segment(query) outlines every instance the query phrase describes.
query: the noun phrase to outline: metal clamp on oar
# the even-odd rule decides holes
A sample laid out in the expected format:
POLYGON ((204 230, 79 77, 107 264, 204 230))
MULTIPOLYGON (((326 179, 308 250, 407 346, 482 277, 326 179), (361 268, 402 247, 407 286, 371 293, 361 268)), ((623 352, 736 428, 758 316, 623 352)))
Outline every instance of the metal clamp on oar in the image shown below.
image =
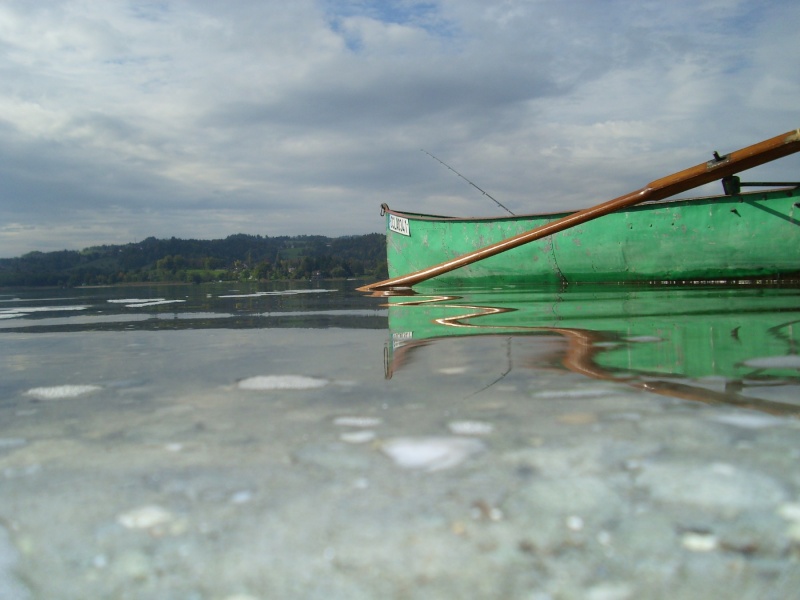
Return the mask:
POLYGON ((742 182, 738 176, 732 175, 723 178, 721 180, 724 192, 727 195, 738 195, 740 192, 742 187, 772 187, 776 188, 783 187, 795 187, 800 186, 800 182, 742 182))

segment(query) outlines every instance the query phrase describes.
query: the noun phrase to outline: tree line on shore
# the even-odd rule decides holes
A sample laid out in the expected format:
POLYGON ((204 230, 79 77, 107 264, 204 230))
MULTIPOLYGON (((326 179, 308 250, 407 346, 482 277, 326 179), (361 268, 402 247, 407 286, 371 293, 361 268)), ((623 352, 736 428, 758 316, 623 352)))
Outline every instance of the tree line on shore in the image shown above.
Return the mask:
POLYGON ((148 238, 138 243, 96 246, 77 251, 30 252, 20 257, 0 259, 0 286, 51 286, 74 287, 78 286, 152 282, 186 282, 197 283, 222 280, 268 280, 365 277, 381 279, 387 276, 385 238, 384 234, 370 234, 332 238, 321 236, 289 236, 273 237, 239 234, 216 240, 193 240, 148 238))

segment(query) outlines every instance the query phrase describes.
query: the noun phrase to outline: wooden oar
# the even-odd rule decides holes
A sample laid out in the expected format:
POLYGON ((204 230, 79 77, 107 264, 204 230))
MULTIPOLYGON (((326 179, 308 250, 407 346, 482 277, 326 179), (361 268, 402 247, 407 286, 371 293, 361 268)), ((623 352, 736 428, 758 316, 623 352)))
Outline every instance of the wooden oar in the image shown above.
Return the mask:
POLYGON ((528 231, 441 263, 404 275, 357 288, 358 290, 367 292, 397 288, 406 288, 456 269, 473 263, 619 210, 649 200, 660 200, 713 181, 800 151, 800 128, 722 156, 715 153, 712 160, 654 181, 640 189, 587 209, 582 210, 528 231))

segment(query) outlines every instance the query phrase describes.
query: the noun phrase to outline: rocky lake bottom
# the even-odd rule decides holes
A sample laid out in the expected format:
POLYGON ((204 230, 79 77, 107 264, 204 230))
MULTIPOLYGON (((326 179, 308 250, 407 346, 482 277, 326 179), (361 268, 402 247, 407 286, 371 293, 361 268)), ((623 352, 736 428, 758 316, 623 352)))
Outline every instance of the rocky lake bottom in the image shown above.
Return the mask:
MULTIPOLYGON (((663 317, 654 327, 652 310, 631 311, 639 296, 621 298, 626 325, 598 326, 566 317, 571 300, 524 296, 522 304, 448 296, 440 321, 474 326, 474 305, 512 307, 525 318, 514 323, 497 320, 485 332, 428 332, 429 308, 399 307, 351 294, 351 281, 313 286, 216 286, 3 293, 0 311, 0 597, 7 600, 112 598, 208 600, 430 598, 593 600, 728 598, 781 600, 797 597, 800 584, 800 390, 792 327, 797 294, 781 291, 779 306, 759 308, 781 322, 764 327, 767 343, 746 327, 756 319, 749 313, 727 313, 724 319, 740 319, 734 359, 717 350, 713 367, 730 360, 731 373, 657 372, 657 366, 704 362, 688 355, 690 332, 714 321, 707 311, 663 317), (556 323, 532 319, 532 309, 560 313, 556 323)), ((731 331, 727 320, 709 335, 718 350, 731 331)), ((671 290, 646 302, 662 305, 676 300, 671 290)), ((573 299, 579 313, 588 306, 584 297, 573 299)), ((719 292, 693 293, 692 303, 719 292)), ((768 301, 745 297, 747 307, 768 301)))

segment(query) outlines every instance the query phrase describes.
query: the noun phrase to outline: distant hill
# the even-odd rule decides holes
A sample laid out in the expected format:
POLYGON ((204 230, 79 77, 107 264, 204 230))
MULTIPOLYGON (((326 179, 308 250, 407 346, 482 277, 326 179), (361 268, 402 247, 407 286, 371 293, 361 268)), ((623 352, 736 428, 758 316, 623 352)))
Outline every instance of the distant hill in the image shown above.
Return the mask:
POLYGON ((322 236, 269 237, 239 234, 216 240, 193 240, 148 238, 138 243, 96 246, 79 251, 31 252, 17 258, 0 259, 0 286, 70 286, 147 282, 200 282, 222 280, 267 280, 355 277, 387 278, 385 239, 383 234, 374 234, 333 238, 322 236))

